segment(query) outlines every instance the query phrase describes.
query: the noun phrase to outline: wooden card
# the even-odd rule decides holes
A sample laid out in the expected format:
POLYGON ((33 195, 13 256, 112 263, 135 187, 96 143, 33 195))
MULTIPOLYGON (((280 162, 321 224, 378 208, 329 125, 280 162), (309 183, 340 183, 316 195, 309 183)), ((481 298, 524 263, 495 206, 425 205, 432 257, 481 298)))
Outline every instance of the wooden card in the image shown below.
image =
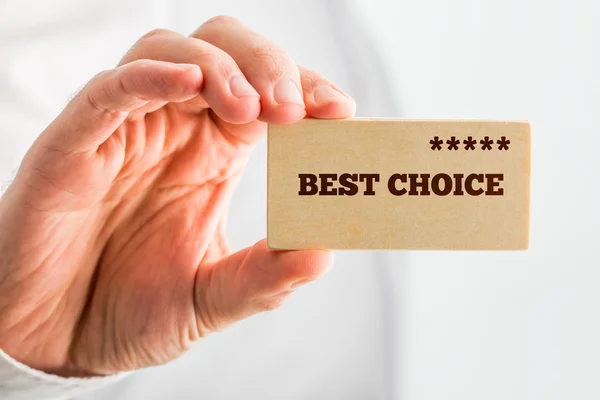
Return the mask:
POLYGON ((308 119, 292 125, 270 125, 268 136, 268 246, 274 249, 419 249, 512 250, 527 249, 529 240, 530 168, 530 124, 524 122, 444 121, 351 119, 345 120, 320 120, 308 119))

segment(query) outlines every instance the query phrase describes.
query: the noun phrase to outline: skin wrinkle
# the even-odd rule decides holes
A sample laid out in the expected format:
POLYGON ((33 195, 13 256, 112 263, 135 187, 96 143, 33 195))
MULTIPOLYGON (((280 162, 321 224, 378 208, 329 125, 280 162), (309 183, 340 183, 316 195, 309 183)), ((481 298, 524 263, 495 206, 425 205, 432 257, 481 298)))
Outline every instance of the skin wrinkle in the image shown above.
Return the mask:
MULTIPOLYGON (((35 274, 39 274, 52 267, 46 267, 47 264, 50 264, 49 259, 60 256, 60 254, 64 252, 64 249, 60 250, 61 249, 49 248, 47 246, 47 242, 50 241, 52 236, 54 224, 48 228, 48 236, 43 238, 42 239, 39 244, 35 244, 26 249, 18 249, 25 254, 36 253, 37 248, 43 250, 42 254, 46 253, 40 260, 36 260, 29 262, 24 262, 28 264, 36 265, 38 266, 30 270, 28 274, 15 281, 13 277, 12 284, 16 286, 29 279, 35 274)), ((67 247, 72 244, 72 241, 65 244, 67 247)), ((14 269, 13 273, 19 272, 19 269, 14 269)), ((39 280, 43 280, 35 278, 34 281, 39 280)), ((10 276, 9 274, 6 278, 7 280, 10 276)))
POLYGON ((143 185, 147 186, 149 192, 152 187, 152 182, 158 181, 171 162, 172 162, 172 156, 166 157, 159 161, 153 166, 142 172, 138 172, 139 176, 137 178, 129 175, 126 177, 119 179, 119 182, 133 180, 133 182, 128 188, 124 188, 114 185, 120 189, 120 192, 124 192, 117 200, 123 200, 130 191, 135 187, 143 185))
MULTIPOLYGON (((85 299, 79 318, 74 327, 73 332, 73 338, 67 350, 67 358, 71 361, 73 358, 73 349, 76 342, 76 338, 80 337, 83 331, 85 321, 88 320, 90 307, 96 293, 98 277, 100 270, 96 268, 92 273, 85 291, 86 294, 85 299)), ((102 262, 103 254, 101 253, 98 259, 98 265, 102 262)))
POLYGON ((62 150, 50 144, 46 143, 41 146, 43 150, 49 153, 59 153, 60 156, 65 157, 81 154, 83 152, 76 150, 62 150))
POLYGON ((35 166, 31 166, 31 169, 36 172, 37 172, 37 176, 45 180, 56 189, 59 191, 64 192, 72 196, 76 197, 78 195, 64 188, 59 187, 56 183, 54 179, 50 178, 41 168, 42 167, 35 166))
POLYGON ((210 263, 216 260, 224 258, 230 255, 232 252, 231 248, 227 240, 225 227, 227 218, 227 208, 229 203, 224 206, 224 211, 220 214, 219 221, 217 225, 217 229, 213 238, 207 249, 207 250, 199 264, 200 266, 205 263, 210 263))
MULTIPOLYGON (((62 309, 64 310, 66 303, 63 296, 56 301, 56 304, 52 307, 52 311, 48 313, 50 315, 45 319, 32 330, 24 337, 19 338, 21 342, 27 342, 30 337, 36 333, 42 331, 49 332, 48 335, 50 336, 54 334, 56 335, 58 330, 63 331, 62 326, 60 330, 55 329, 58 323, 63 321, 59 318, 55 316, 56 312, 62 304, 62 309), (47 327, 48 323, 51 326, 47 327)), ((44 342, 34 342, 34 349, 42 347, 44 351, 48 349, 44 342)))
POLYGON ((253 143, 247 142, 239 138, 235 135, 229 132, 229 130, 225 127, 223 123, 215 117, 214 113, 209 113, 210 117, 213 122, 217 127, 225 140, 228 142, 231 147, 236 147, 241 144, 241 145, 253 147, 254 145, 253 143))
MULTIPOLYGON (((56 269, 52 267, 57 263, 50 258, 59 258, 66 252, 69 247, 73 246, 73 242, 66 243, 62 250, 60 250, 53 248, 48 253, 44 259, 40 262, 40 266, 32 271, 32 274, 39 274, 48 271, 46 270, 56 271, 56 269)), ((62 290, 59 299, 49 311, 45 311, 47 318, 41 319, 42 323, 34 327, 34 329, 39 329, 40 325, 44 324, 56 314, 57 314, 56 309, 69 293, 70 286, 76 277, 76 274, 70 274, 65 268, 66 274, 70 279, 65 280, 65 286, 62 290)), ((36 303, 36 309, 28 314, 26 314, 29 318, 32 315, 36 316, 35 321, 39 320, 35 312, 51 301, 56 299, 52 297, 48 297, 41 301, 39 299, 36 303)), ((20 320, 7 329, 13 330, 27 321, 20 320)), ((33 278, 29 275, 28 279, 38 282, 42 282, 47 279, 41 278, 33 278)), ((36 295, 39 296, 39 291, 36 291, 36 295)), ((55 278, 56 274, 52 273, 55 278)), ((50 292, 47 296, 51 294, 50 292)))
MULTIPOLYGON (((110 175, 113 177, 113 182, 117 182, 118 180, 119 169, 123 164, 125 160, 125 151, 119 151, 119 143, 114 143, 120 139, 118 138, 114 141, 103 146, 102 150, 96 150, 89 154, 89 159, 101 160, 103 170, 116 171, 110 175)), ((105 195, 101 198, 104 200, 110 189, 106 188, 105 195)))
POLYGON ((114 323, 109 323, 109 312, 108 312, 110 297, 107 298, 107 304, 103 306, 99 314, 91 315, 92 307, 90 306, 94 303, 94 299, 98 296, 96 286, 94 286, 94 290, 89 293, 85 308, 76 326, 76 331, 78 334, 75 339, 71 342, 67 351, 70 364, 74 366, 81 364, 82 360, 91 359, 87 351, 81 351, 78 349, 84 349, 89 346, 90 348, 95 349, 98 347, 98 341, 90 341, 85 329, 85 324, 93 323, 94 317, 100 315, 102 320, 107 322, 101 325, 101 329, 105 332, 102 337, 107 338, 111 337, 111 333, 113 333, 111 341, 104 340, 100 341, 101 350, 101 354, 105 355, 108 354, 108 342, 118 347, 120 342, 115 340, 116 336, 116 327, 114 323))
POLYGON ((196 327, 195 331, 200 338, 206 337, 210 332, 214 332, 217 326, 214 322, 214 317, 219 314, 215 312, 206 312, 206 309, 210 308, 210 303, 208 300, 209 296, 203 296, 204 290, 207 287, 215 287, 213 282, 214 270, 210 268, 205 271, 198 267, 196 274, 193 287, 192 286, 193 294, 193 302, 196 313, 195 324, 196 322, 196 327), (199 275, 202 274, 202 277, 210 283, 204 286, 198 287, 198 282, 200 282, 199 275))
MULTIPOLYGON (((33 165, 28 168, 35 173, 33 178, 28 176, 25 180, 27 186, 40 194, 41 200, 47 200, 42 191, 44 181, 47 182, 55 189, 59 192, 62 192, 76 199, 80 197, 78 194, 60 187, 53 178, 40 167, 33 165), (37 178, 41 178, 42 183, 32 183, 31 181, 37 178)), ((34 196, 31 196, 21 200, 27 205, 42 213, 53 214, 61 214, 59 213, 67 214, 82 211, 82 212, 89 211, 95 204, 91 204, 87 206, 76 207, 72 207, 68 209, 57 209, 55 205, 45 209, 33 204, 29 199, 34 196)), ((64 204, 64 199, 60 202, 64 204)))
MULTIPOLYGON (((109 283, 109 288, 111 286, 109 283)), ((117 268, 118 271, 120 268, 117 268)), ((181 200, 181 199, 180 198, 180 200, 181 200)), ((193 285, 192 284, 192 286, 193 286, 193 285)))
MULTIPOLYGON (((148 175, 152 175, 156 170, 156 175, 153 180, 158 180, 166 168, 164 164, 169 165, 171 161, 171 155, 169 155, 165 158, 164 158, 153 167, 143 173, 141 177, 136 180, 130 185, 130 189, 126 189, 125 192, 126 192, 132 188, 136 186, 136 184, 141 184, 141 182, 148 179, 148 175)), ((139 203, 137 207, 133 206, 129 207, 135 209, 140 206, 139 203)), ((146 192, 151 192, 150 188, 146 192)), ((121 197, 121 198, 125 197, 125 193, 121 197)), ((126 170, 127 166, 122 168, 126 170)), ((130 174, 125 174, 126 177, 130 174)), ((117 179, 123 179, 119 177, 118 177, 117 179)), ((163 133, 163 138, 165 136, 163 133)))
MULTIPOLYGON (((216 236, 215 240, 218 244, 219 250, 218 258, 222 258, 228 255, 232 252, 231 247, 227 239, 226 234, 226 224, 228 216, 227 210, 222 215, 220 220, 218 229, 220 233, 216 236)), ((227 206, 230 204, 228 202, 227 206)))
MULTIPOLYGON (((161 109, 164 116, 162 123, 162 131, 164 132, 163 141, 164 142, 163 147, 165 153, 171 156, 180 152, 187 146, 193 138, 196 132, 197 123, 189 124, 183 122, 196 116, 196 113, 187 113, 175 108, 174 104, 170 103, 161 109)), ((177 104, 179 107, 181 104, 177 104)))
MULTIPOLYGON (((93 153, 100 156, 103 160, 105 165, 108 160, 112 158, 116 158, 113 153, 111 158, 105 153, 109 152, 110 147, 109 143, 112 143, 114 148, 118 149, 121 156, 118 160, 112 160, 118 165, 124 165, 125 161, 127 144, 126 135, 126 130, 122 124, 115 131, 107 140, 102 143, 95 149, 93 149, 93 153)), ((118 177, 114 178, 118 180, 118 177)))
POLYGON ((128 113, 121 111, 113 111, 107 110, 98 105, 96 101, 93 97, 94 92, 88 91, 86 94, 86 99, 89 105, 101 114, 96 118, 100 119, 105 117, 109 120, 122 121, 128 113))
POLYGON ((134 100, 138 102, 147 102, 147 100, 143 99, 131 94, 129 90, 126 87, 123 81, 122 75, 117 76, 117 83, 118 81, 119 88, 122 92, 128 96, 133 97, 134 100))
MULTIPOLYGON (((38 324, 23 337, 21 333, 19 340, 22 343, 27 343, 32 336, 36 334, 45 334, 48 338, 57 337, 63 341, 73 337, 73 331, 64 331, 63 326, 64 320, 55 315, 57 314, 61 315, 61 310, 65 311, 66 305, 66 301, 64 301, 64 297, 61 297, 48 318, 43 319, 42 323, 38 324), (56 327, 60 322, 60 329, 56 329, 56 327)), ((47 346, 47 342, 41 342, 32 340, 32 347, 30 351, 34 353, 37 351, 55 359, 53 348, 47 346)))
MULTIPOLYGON (((122 175, 126 177, 137 174, 136 163, 140 161, 137 157, 138 154, 143 154, 143 149, 139 150, 135 148, 141 145, 138 140, 134 140, 139 136, 144 136, 144 134, 136 131, 135 125, 132 129, 126 129, 126 132, 123 134, 125 147, 120 149, 124 154, 124 159, 116 179, 118 180, 122 175)), ((106 145, 105 141, 104 145, 106 145)))
MULTIPOLYGON (((119 169, 114 165, 123 165, 118 159, 113 160, 112 165, 107 165, 107 159, 103 157, 98 155, 97 151, 88 151, 81 154, 81 158, 85 159, 85 164, 96 162, 100 157, 103 162, 104 170, 111 173, 110 176, 113 181, 116 177, 119 169)), ((107 190, 106 185, 96 186, 92 182, 88 182, 88 185, 92 188, 98 193, 106 192, 107 190)), ((91 208, 96 204, 93 204, 89 206, 91 208)), ((103 196, 98 196, 99 199, 103 196)))
MULTIPOLYGON (((11 280, 10 284, 18 287, 19 284, 25 281, 30 277, 39 272, 41 266, 36 266, 31 271, 27 271, 24 273, 17 268, 10 268, 6 267, 2 268, 4 272, 2 279, 0 280, 0 284, 5 285, 9 280, 11 280), (15 280, 15 278, 11 278, 11 275, 18 275, 20 271, 22 277, 15 280)), ((14 253, 17 246, 12 246, 12 250, 10 254, 14 253)), ((49 256, 47 255, 41 260, 43 261, 49 256)), ((4 252, 9 253, 9 250, 4 250, 4 252)), ((21 249, 17 249, 17 252, 21 252, 21 249)), ((7 265, 12 265, 10 264, 4 264, 7 265)))
MULTIPOLYGON (((256 65, 260 64, 268 77, 271 81, 276 82, 289 73, 284 66, 292 61, 288 58, 282 60, 280 53, 277 48, 273 47, 272 44, 262 43, 252 48, 252 53, 255 59, 256 65)), ((297 76, 297 73, 293 74, 297 76)))
POLYGON ((172 155, 164 152, 165 133, 164 129, 160 129, 160 124, 155 121, 163 113, 156 113, 154 117, 145 116, 143 121, 130 122, 125 125, 123 136, 124 145, 130 144, 122 149, 125 154, 125 160, 123 164, 119 175, 123 175, 127 176, 136 173, 137 162, 150 158, 146 148, 148 144, 146 137, 150 132, 155 131, 154 136, 162 136, 162 145, 157 147, 154 157, 160 162, 162 158, 166 158, 172 155))
MULTIPOLYGON (((199 314, 201 312, 198 306, 197 299, 197 292, 196 294, 197 288, 198 276, 199 272, 202 268, 198 267, 195 274, 194 281, 194 285, 192 285, 192 301, 199 314)), ((199 266, 207 253, 206 248, 212 243, 208 242, 204 248, 198 253, 202 255, 198 263, 199 266)), ((198 325, 198 322, 195 317, 194 319, 197 323, 196 330, 202 338, 202 334, 200 328, 198 325)), ((220 219, 219 217, 215 226, 215 231, 217 230, 220 219)), ((208 271, 210 281, 212 270, 208 271)), ((220 191, 214 191, 218 193, 220 191)), ((200 317, 201 321, 202 319, 201 315, 200 317)), ((204 325, 205 327, 208 325, 204 325)))
MULTIPOLYGON (((198 191, 203 189, 201 186, 196 188, 191 188, 188 193, 186 193, 182 196, 170 200, 161 206, 145 219, 140 224, 133 233, 130 234, 128 239, 115 254, 107 263, 111 263, 114 259, 122 255, 121 252, 129 247, 132 254, 139 249, 139 246, 144 244, 147 238, 148 237, 143 237, 139 239, 140 245, 136 246, 135 248, 131 249, 132 244, 130 241, 134 239, 137 235, 141 233, 143 229, 159 216, 165 209, 173 205, 178 202, 183 202, 185 198, 192 195, 194 191, 198 191)), ((110 247, 110 241, 107 245, 107 249, 111 248, 110 247)))
MULTIPOLYGON (((220 324, 215 321, 226 321, 227 313, 219 309, 217 301, 213 301, 209 300, 227 297, 222 291, 222 280, 223 274, 227 274, 232 267, 231 258, 227 258, 227 263, 221 267, 220 274, 216 273, 215 269, 212 265, 206 268, 198 268, 194 283, 196 287, 195 291, 198 300, 195 300, 196 313, 201 322, 197 329, 203 338, 209 333, 219 331, 220 324), (203 313, 202 305, 204 305, 205 310, 203 313), (201 324, 205 329, 201 331, 201 324), (204 285, 198 286, 200 283, 205 283, 204 285), (204 298, 204 301, 199 300, 204 298)), ((248 260, 251 250, 245 248, 245 253, 239 265, 244 265, 248 260)), ((234 275, 238 274, 241 268, 236 268, 234 275)), ((225 322, 227 326, 230 322, 225 322)))
MULTIPOLYGON (((233 189, 234 184, 221 181, 215 183, 211 182, 207 183, 207 185, 212 185, 215 187, 212 192, 213 194, 212 198, 208 199, 207 204, 211 204, 213 206, 207 207, 206 214, 209 215, 213 215, 213 218, 204 218, 206 230, 208 231, 207 237, 214 237, 215 233, 217 233, 220 218, 225 209, 219 200, 229 195, 233 189), (209 220, 209 224, 205 222, 209 220)), ((212 243, 209 240, 197 254, 202 254, 199 260, 196 260, 195 265, 199 266, 207 252, 207 248, 212 243)))
MULTIPOLYGON (((32 269, 31 274, 39 275, 40 273, 44 276, 50 273, 53 277, 57 277, 54 271, 58 270, 53 267, 56 263, 56 260, 60 259, 69 248, 74 246, 73 241, 68 242, 58 242, 57 245, 60 243, 62 248, 58 248, 54 246, 50 248, 46 255, 39 263, 39 267, 32 269)), ((62 293, 68 293, 70 284, 76 276, 74 274, 70 274, 66 268, 59 268, 58 271, 65 271, 68 278, 66 281, 64 289, 62 289, 62 293)), ((47 243, 49 238, 46 239, 42 238, 41 243, 26 252, 35 254, 36 247, 40 247, 42 250, 47 248, 47 243)), ((22 279, 37 282, 43 282, 47 280, 44 277, 40 278, 35 278, 31 275, 22 279)), ((56 224, 46 229, 49 237, 53 237, 53 228, 56 224)), ((37 303, 38 308, 52 299, 51 297, 46 299, 41 303, 37 303)), ((55 310, 52 310, 46 313, 50 315, 55 315, 55 310)), ((36 291, 36 295, 39 296, 39 291, 36 291)), ((64 296, 60 296, 61 300, 64 296)))
MULTIPOLYGON (((52 301, 56 302, 56 298, 47 298, 38 303, 38 307, 32 312, 31 311, 25 315, 21 319, 17 319, 12 325, 3 327, 3 331, 9 332, 17 329, 21 325, 27 325, 28 320, 31 319, 38 321, 38 317, 36 313, 40 313, 40 308, 42 308, 52 301)), ((52 313, 42 312, 45 314, 49 314, 47 318, 41 320, 41 322, 28 329, 25 338, 32 332, 36 330, 41 325, 47 321, 50 317, 52 313)), ((20 330, 19 340, 23 340, 23 332, 24 331, 20 330)), ((56 307, 51 307, 53 310, 56 307)))
MULTIPOLYGON (((10 265, 14 263, 11 254, 4 250, 0 248, 0 287, 4 286, 5 282, 7 279, 6 273, 2 273, 7 271, 11 271, 14 269, 12 268, 8 269, 10 265)), ((0 314, 2 311, 2 309, 0 309, 0 314)))
POLYGON ((239 283, 244 281, 241 276, 243 271, 243 267, 246 263, 250 253, 253 250, 249 250, 245 255, 242 261, 236 269, 232 279, 233 283, 245 289, 245 292, 241 293, 242 297, 247 299, 250 298, 249 294, 249 290, 250 286, 249 285, 241 284, 239 283))
MULTIPOLYGON (((16 279, 11 277, 12 273, 16 275, 20 272, 22 273, 24 272, 16 268, 3 268, 4 271, 8 270, 8 273, 5 273, 3 277, 0 281, 0 284, 4 284, 11 278, 11 284, 17 286, 21 283, 25 281, 35 274, 40 272, 39 271, 41 267, 42 269, 42 265, 40 265, 27 272, 21 277, 16 279)), ((50 256, 46 255, 42 260, 42 264, 50 256)), ((35 245, 34 248, 35 250, 35 245)))
MULTIPOLYGON (((112 209, 109 216, 107 216, 106 222, 103 231, 110 235, 115 232, 113 228, 109 229, 105 227, 115 225, 130 217, 132 217, 137 210, 142 206, 146 196, 140 198, 137 202, 122 202, 112 209), (122 208, 124 211, 119 212, 122 208)), ((122 199, 128 197, 128 198, 133 197, 127 195, 139 185, 147 187, 142 189, 142 193, 147 194, 151 193, 154 189, 149 185, 145 185, 142 183, 146 180, 152 180, 152 175, 160 175, 164 168, 163 164, 169 162, 166 160, 145 172, 139 180, 131 184, 130 186, 120 198, 114 200, 115 202, 122 201, 122 199)), ((128 226, 128 228, 134 229, 135 225, 133 226, 128 226)))
POLYGON ((114 296, 109 296, 106 304, 104 307, 104 321, 106 321, 105 328, 109 330, 106 335, 103 336, 106 338, 111 338, 112 340, 108 341, 104 340, 103 345, 103 354, 114 354, 110 351, 109 344, 116 346, 123 342, 119 337, 117 330, 118 325, 117 321, 115 317, 116 313, 115 311, 109 311, 115 309, 114 304, 114 296))

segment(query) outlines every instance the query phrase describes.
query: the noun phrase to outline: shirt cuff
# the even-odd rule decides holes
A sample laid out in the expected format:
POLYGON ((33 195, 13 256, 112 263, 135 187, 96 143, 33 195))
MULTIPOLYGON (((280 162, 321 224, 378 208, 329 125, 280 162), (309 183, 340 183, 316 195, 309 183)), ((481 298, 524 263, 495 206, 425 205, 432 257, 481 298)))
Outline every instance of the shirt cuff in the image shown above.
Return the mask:
POLYGON ((9 400, 18 400, 25 399, 29 400, 40 399, 59 399, 77 395, 85 392, 97 389, 115 383, 132 374, 133 371, 121 373, 104 377, 78 378, 66 378, 53 375, 42 372, 29 367, 15 360, 0 349, 0 399, 9 400))

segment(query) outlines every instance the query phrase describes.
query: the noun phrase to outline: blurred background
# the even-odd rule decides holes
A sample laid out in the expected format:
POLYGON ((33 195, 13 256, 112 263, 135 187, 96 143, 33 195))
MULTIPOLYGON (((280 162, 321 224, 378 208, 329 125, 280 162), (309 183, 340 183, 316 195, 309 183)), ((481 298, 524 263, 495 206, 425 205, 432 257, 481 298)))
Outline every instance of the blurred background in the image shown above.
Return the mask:
POLYGON ((469 252, 408 252, 406 269, 397 285, 403 294, 399 304, 398 392, 401 399, 600 399, 600 312, 600 200, 600 140, 598 120, 600 101, 600 2, 589 0, 560 1, 512 0, 435 0, 409 1, 355 2, 367 18, 380 51, 389 57, 388 72, 404 118, 466 118, 531 120, 532 126, 532 160, 531 249, 526 252, 489 253, 469 252))
MULTIPOLYGON (((174 398, 447 399, 600 399, 600 258, 598 254, 600 231, 600 122, 600 2, 593 0, 430 0, 231 1, 183 0, 162 1, 0 0, 0 181, 8 181, 31 142, 64 105, 67 99, 100 69, 111 68, 138 37, 157 26, 188 33, 212 15, 231 14, 280 44, 301 64, 324 73, 357 98, 359 115, 409 118, 530 120, 533 128, 531 249, 524 252, 337 252, 335 269, 322 280, 299 292, 281 309, 246 321, 199 344, 200 353, 187 355, 167 366, 149 370, 86 398, 156 398, 157 388, 169 388, 174 398)), ((264 236, 266 143, 260 143, 251 161, 232 206, 228 231, 236 249, 264 236)))

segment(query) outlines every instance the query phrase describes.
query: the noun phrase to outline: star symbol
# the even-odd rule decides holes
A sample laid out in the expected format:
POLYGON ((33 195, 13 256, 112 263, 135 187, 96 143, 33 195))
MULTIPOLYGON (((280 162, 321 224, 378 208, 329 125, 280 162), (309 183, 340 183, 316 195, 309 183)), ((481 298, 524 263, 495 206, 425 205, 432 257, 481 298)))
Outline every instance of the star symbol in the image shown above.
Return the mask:
POLYGON ((480 140, 480 144, 482 145, 482 150, 492 150, 493 139, 492 141, 489 137, 490 136, 485 136, 483 140, 480 140))
POLYGON ((450 138, 446 142, 448 145, 448 149, 451 150, 458 150, 458 145, 460 144, 460 140, 456 139, 455 135, 450 138))
POLYGON ((475 144, 477 144, 477 141, 472 138, 474 137, 470 136, 465 140, 463 142, 465 146, 465 150, 475 150, 475 144))
POLYGON ((440 150, 442 149, 441 146, 443 144, 443 140, 439 139, 438 135, 433 138, 428 142, 432 145, 431 148, 433 150, 440 150))
POLYGON ((501 150, 507 150, 509 149, 508 145, 511 143, 510 140, 506 139, 505 135, 504 137, 503 135, 500 140, 497 140, 497 144, 499 145, 498 149, 501 150))

